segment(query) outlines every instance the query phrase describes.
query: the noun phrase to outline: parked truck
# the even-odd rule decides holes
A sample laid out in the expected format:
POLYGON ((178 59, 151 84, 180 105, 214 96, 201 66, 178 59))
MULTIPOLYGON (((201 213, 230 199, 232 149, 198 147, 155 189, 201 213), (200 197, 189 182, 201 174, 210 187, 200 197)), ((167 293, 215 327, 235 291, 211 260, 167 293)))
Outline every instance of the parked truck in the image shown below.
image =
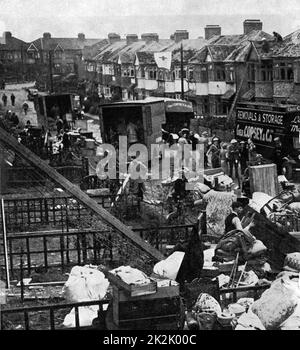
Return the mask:
POLYGON ((162 141, 162 128, 171 133, 178 133, 181 129, 190 127, 190 122, 194 115, 192 103, 186 101, 162 98, 150 97, 144 100, 139 100, 124 102, 118 102, 100 106, 100 126, 103 142, 113 144, 115 139, 120 135, 128 135, 128 125, 132 124, 136 126, 137 134, 137 141, 146 145, 150 150, 150 145, 154 143, 158 143, 162 141))
POLYGON ((75 107, 78 108, 79 100, 78 96, 74 94, 53 94, 39 93, 35 96, 34 101, 35 109, 37 113, 38 121, 39 126, 43 126, 47 129, 51 129, 55 122, 56 116, 60 115, 61 117, 66 116, 67 120, 72 118, 72 113, 75 107))

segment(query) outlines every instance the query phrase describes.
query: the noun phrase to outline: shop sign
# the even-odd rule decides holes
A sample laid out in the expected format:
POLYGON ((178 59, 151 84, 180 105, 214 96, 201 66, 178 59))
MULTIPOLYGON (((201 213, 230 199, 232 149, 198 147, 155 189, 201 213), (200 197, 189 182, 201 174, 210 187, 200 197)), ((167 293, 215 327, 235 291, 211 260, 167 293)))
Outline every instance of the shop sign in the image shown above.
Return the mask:
POLYGON ((238 137, 247 138, 252 138, 252 136, 254 140, 263 142, 272 143, 273 141, 273 137, 275 130, 267 127, 263 126, 260 127, 249 124, 237 124, 236 129, 236 134, 238 137))

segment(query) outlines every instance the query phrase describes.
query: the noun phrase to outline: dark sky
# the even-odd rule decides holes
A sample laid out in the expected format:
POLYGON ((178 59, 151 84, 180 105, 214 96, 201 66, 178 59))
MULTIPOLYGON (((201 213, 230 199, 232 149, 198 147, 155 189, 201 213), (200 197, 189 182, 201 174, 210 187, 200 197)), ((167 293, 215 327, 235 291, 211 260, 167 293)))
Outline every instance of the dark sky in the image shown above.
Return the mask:
POLYGON ((161 38, 168 38, 177 29, 185 29, 189 31, 191 39, 204 35, 204 27, 208 24, 219 24, 222 28, 222 34, 229 34, 242 33, 244 19, 261 19, 264 24, 263 30, 271 33, 275 30, 284 36, 300 28, 300 0, 222 0, 150 0, 33 0, 0 0, 0 33, 4 31, 11 31, 13 35, 27 41, 31 41, 41 36, 43 32, 48 32, 57 37, 75 37, 80 32, 84 32, 89 38, 105 38, 109 32, 118 32, 123 38, 126 34, 133 33, 139 34, 147 32, 157 32, 161 38))

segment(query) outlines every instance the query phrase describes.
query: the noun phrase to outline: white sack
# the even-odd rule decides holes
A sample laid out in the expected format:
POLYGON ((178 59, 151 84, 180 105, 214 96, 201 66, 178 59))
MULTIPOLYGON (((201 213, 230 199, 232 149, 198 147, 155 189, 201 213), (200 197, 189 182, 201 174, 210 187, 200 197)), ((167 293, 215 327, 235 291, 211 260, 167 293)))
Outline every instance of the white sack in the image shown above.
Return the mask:
POLYGON ((176 280, 181 264, 186 253, 182 252, 178 252, 178 251, 172 254, 166 259, 159 262, 154 266, 153 271, 156 274, 163 277, 167 278, 171 280, 176 280))

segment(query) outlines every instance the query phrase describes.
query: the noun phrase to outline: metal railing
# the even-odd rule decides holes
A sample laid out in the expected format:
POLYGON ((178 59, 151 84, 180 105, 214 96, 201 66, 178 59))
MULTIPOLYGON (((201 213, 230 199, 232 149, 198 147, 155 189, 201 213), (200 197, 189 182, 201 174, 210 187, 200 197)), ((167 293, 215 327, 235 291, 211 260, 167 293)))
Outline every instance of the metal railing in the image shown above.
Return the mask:
POLYGON ((239 293, 243 293, 248 292, 246 293, 253 292, 253 296, 254 300, 257 300, 262 292, 270 288, 270 285, 262 285, 260 286, 256 286, 246 287, 248 286, 243 287, 225 288, 221 288, 220 291, 220 295, 231 294, 232 300, 233 303, 237 302, 239 293))
MULTIPOLYGON (((53 304, 40 306, 22 307, 6 309, 1 310, 1 329, 3 330, 7 328, 5 324, 9 319, 9 315, 23 314, 23 318, 24 326, 25 330, 31 330, 31 324, 35 322, 30 321, 30 314, 35 313, 35 314, 43 312, 49 314, 49 326, 46 328, 52 330, 67 329, 71 329, 61 325, 55 325, 55 312, 62 310, 73 308, 75 309, 75 328, 70 328, 73 329, 81 329, 79 314, 80 312, 79 307, 95 306, 99 306, 99 312, 103 311, 103 305, 107 305, 110 301, 107 299, 103 300, 92 301, 86 302, 75 303, 53 304)), ((18 323, 21 323, 20 319, 18 319, 18 323)), ((46 325, 43 325, 43 329, 45 329, 46 325)), ((46 320, 43 318, 44 322, 46 320)))
MULTIPOLYGON (((17 198, 5 199, 4 203, 6 222, 8 232, 21 231, 26 231, 30 229, 34 229, 43 225, 47 226, 50 225, 54 227, 65 227, 66 231, 69 227, 76 226, 81 219, 90 215, 90 211, 83 206, 80 202, 68 195, 63 196, 47 197, 17 198)), ((119 218, 124 213, 124 209, 128 209, 135 210, 139 205, 138 201, 132 197, 129 198, 123 194, 114 211, 119 218)), ((115 201, 116 196, 111 194, 104 194, 106 195, 96 196, 91 195, 90 197, 96 200, 99 205, 106 209, 111 208, 111 203, 115 201)))
MULTIPOLYGON (((109 299, 105 299, 100 301, 93 301, 77 303, 52 304, 48 305, 39 306, 23 307, 13 308, 1 310, 1 330, 6 328, 5 322, 9 321, 9 315, 23 314, 24 326, 25 330, 29 330, 32 329, 31 324, 35 323, 30 320, 30 314, 35 313, 35 314, 43 312, 47 313, 49 316, 49 326, 46 328, 51 330, 68 329, 62 326, 62 324, 56 325, 55 322, 55 312, 62 310, 73 308, 75 309, 75 328, 70 329, 82 329, 80 325, 79 310, 80 307, 91 306, 99 306, 99 313, 103 312, 103 305, 108 305, 110 301, 109 299)), ((254 292, 254 301, 258 298, 260 293, 266 290, 271 286, 267 285, 263 285, 261 286, 241 287, 220 289, 220 295, 231 294, 231 298, 233 302, 236 302, 238 293, 245 292, 254 292)), ((96 326, 92 327, 92 326, 88 328, 95 328, 96 330, 96 326)), ((43 325, 43 329, 45 329, 46 325, 43 325)), ((18 323, 20 323, 20 319, 18 319, 18 323)), ((100 329, 101 325, 97 327, 100 329)), ((82 327, 87 329, 88 327, 82 327)))
MULTIPOLYGON (((29 276, 32 271, 37 267, 46 271, 51 268, 60 268, 63 272, 67 267, 89 263, 96 264, 106 262, 111 263, 119 260, 120 256, 119 247, 114 247, 115 231, 107 230, 94 230, 89 229, 85 230, 55 231, 16 233, 11 233, 7 236, 10 273, 13 279, 19 269, 20 260, 21 254, 24 259, 24 263, 23 267, 29 276)), ((142 238, 154 246, 164 254, 168 246, 176 245, 178 242, 187 240, 194 225, 186 225, 166 226, 155 228, 134 228, 133 231, 142 238)), ((0 253, 0 267, 4 266, 4 253, 1 248, 0 253)))

